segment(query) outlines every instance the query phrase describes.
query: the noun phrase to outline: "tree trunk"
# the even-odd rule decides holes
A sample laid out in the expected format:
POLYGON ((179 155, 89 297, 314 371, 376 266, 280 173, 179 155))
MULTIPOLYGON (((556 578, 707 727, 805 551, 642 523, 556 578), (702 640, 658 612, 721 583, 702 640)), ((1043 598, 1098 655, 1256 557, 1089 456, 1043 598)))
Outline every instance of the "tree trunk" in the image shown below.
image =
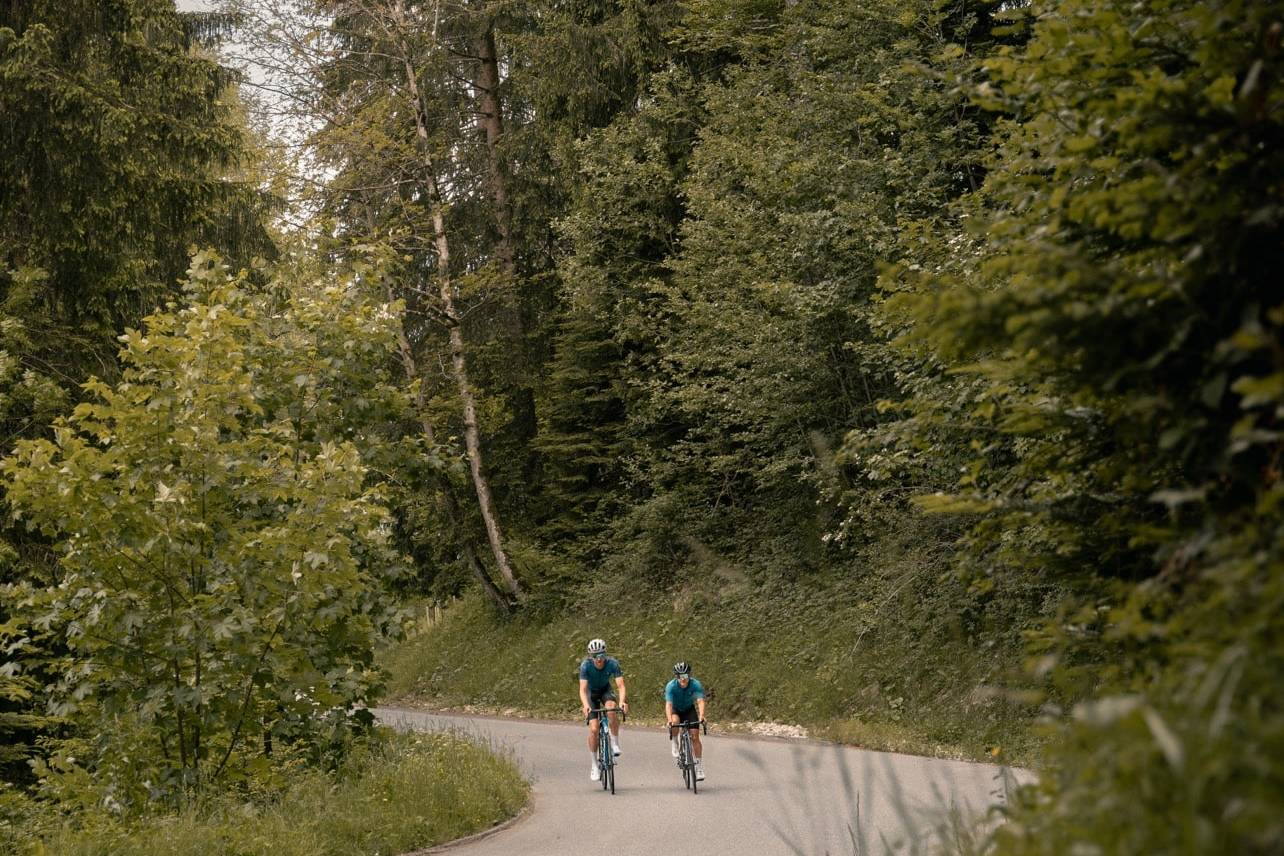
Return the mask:
MULTIPOLYGON (((500 81, 496 45, 492 23, 487 18, 475 45, 479 61, 475 86, 478 93, 478 114, 486 145, 489 186, 495 210, 494 218, 499 240, 497 250, 501 268, 506 276, 515 281, 516 272, 512 230, 512 213, 508 195, 506 162, 498 149, 505 130, 499 93, 500 81)), ((522 331, 519 313, 517 317, 518 332, 522 331)))
MULTIPOLYGON (((399 46, 416 123, 416 132, 432 197, 432 215, 437 257, 438 288, 443 310, 449 329, 452 370, 463 409, 465 443, 472 479, 491 548, 498 568, 512 595, 519 599, 523 592, 504 549, 502 530, 483 465, 483 457, 477 420, 475 396, 468 375, 460 317, 455 306, 449 268, 449 244, 444 221, 444 204, 431 154, 424 105, 419 91, 417 76, 404 38, 399 38, 399 46)), ((395 5, 399 25, 404 25, 401 3, 395 5)))
POLYGON ((510 338, 517 368, 515 385, 512 396, 519 438, 529 447, 537 428, 535 397, 530 378, 530 360, 526 342, 523 315, 523 297, 516 268, 513 229, 513 215, 508 188, 509 171, 501 147, 504 130, 503 106, 500 96, 500 75, 493 21, 484 13, 475 42, 478 64, 475 85, 478 100, 477 111, 487 154, 488 182, 494 210, 494 220, 498 239, 496 254, 509 291, 502 314, 505 330, 510 338))
MULTIPOLYGON (((452 484, 444 473, 439 473, 439 484, 448 523, 458 535, 465 562, 492 603, 503 612, 511 612, 512 606, 510 602, 496 586, 477 556, 452 484)), ((409 381, 415 388, 414 402, 424 437, 430 445, 435 445, 435 429, 428 415, 421 379, 412 347, 403 327, 398 327, 399 349, 404 371, 409 381)), ((387 297, 392 298, 390 287, 387 297)))
POLYGON ((452 367, 463 409, 465 444, 474 485, 492 551, 497 565, 514 598, 520 598, 522 590, 509 562, 504 546, 499 518, 494 506, 488 481, 483 471, 483 456, 477 419, 475 397, 468 379, 462 328, 454 303, 449 272, 449 248, 444 226, 443 205, 434 181, 434 194, 433 221, 438 258, 438 285, 444 312, 448 320, 452 367))

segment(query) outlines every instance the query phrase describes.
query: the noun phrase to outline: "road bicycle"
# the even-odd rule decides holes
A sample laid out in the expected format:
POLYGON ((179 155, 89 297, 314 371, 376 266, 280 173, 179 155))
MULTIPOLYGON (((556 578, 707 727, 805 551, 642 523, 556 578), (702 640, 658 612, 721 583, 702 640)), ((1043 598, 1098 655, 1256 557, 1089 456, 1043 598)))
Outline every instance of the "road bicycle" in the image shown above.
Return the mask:
POLYGON ((621 708, 592 708, 585 721, 587 725, 594 715, 598 716, 599 724, 598 736, 599 740, 597 759, 601 785, 604 790, 609 790, 611 794, 615 794, 615 778, 614 769, 616 764, 611 747, 608 712, 613 712, 620 716, 622 721, 627 720, 627 715, 621 708))
POLYGON ((696 761, 690 733, 691 729, 700 728, 707 736, 707 724, 704 719, 697 722, 685 722, 669 726, 670 739, 675 728, 681 730, 678 737, 679 743, 679 751, 677 763, 682 772, 685 785, 694 794, 698 794, 698 782, 696 774, 696 761))

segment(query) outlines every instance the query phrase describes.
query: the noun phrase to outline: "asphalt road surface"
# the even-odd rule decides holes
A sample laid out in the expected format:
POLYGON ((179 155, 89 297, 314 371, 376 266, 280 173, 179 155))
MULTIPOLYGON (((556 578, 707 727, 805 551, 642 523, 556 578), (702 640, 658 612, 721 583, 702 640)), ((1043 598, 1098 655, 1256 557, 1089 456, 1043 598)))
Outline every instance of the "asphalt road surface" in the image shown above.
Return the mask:
POLYGON ((803 854, 807 856, 922 852, 951 814, 977 818, 1005 797, 1014 780, 1027 781, 1031 774, 989 765, 931 759, 802 741, 753 738, 716 734, 716 725, 704 739, 706 777, 697 796, 685 789, 662 727, 623 727, 615 796, 589 780, 590 755, 583 725, 532 720, 447 716, 396 709, 379 709, 379 719, 394 727, 424 730, 456 730, 511 751, 534 784, 532 811, 505 830, 449 850, 458 856, 684 856, 803 854))

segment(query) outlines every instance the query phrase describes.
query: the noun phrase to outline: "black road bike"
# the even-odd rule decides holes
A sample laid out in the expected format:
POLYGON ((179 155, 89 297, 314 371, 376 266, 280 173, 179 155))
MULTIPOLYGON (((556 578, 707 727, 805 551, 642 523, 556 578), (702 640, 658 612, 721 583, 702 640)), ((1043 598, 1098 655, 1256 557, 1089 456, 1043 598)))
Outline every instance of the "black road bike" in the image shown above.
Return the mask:
POLYGON ((682 772, 685 785, 694 794, 698 794, 698 782, 696 774, 696 762, 690 730, 698 728, 703 729, 703 733, 707 735, 707 723, 703 720, 696 722, 687 722, 669 726, 670 740, 674 729, 678 729, 679 751, 677 763, 682 772))

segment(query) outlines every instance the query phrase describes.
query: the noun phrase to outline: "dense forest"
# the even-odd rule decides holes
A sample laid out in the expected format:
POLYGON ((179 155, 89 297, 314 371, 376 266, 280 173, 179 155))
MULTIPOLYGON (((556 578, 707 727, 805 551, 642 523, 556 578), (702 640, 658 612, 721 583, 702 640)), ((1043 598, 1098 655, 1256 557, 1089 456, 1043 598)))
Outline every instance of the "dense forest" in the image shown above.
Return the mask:
POLYGON ((1284 291, 1273 278, 1284 266, 1284 4, 1275 0, 529 0, 280 0, 226 4, 219 14, 177 13, 171 0, 8 0, 0 8, 0 416, 4 428, 0 627, 0 806, 87 806, 124 818, 177 809, 213 788, 261 792, 297 766, 333 768, 365 738, 383 682, 374 651, 401 631, 404 602, 480 597, 499 620, 540 623, 591 603, 795 599, 798 636, 823 638, 829 600, 873 598, 940 658, 995 656, 1009 666, 986 681, 1042 735, 1041 782, 1015 800, 990 852, 1279 852, 1284 839, 1284 291), (233 69, 215 50, 226 37, 259 65, 233 69))

